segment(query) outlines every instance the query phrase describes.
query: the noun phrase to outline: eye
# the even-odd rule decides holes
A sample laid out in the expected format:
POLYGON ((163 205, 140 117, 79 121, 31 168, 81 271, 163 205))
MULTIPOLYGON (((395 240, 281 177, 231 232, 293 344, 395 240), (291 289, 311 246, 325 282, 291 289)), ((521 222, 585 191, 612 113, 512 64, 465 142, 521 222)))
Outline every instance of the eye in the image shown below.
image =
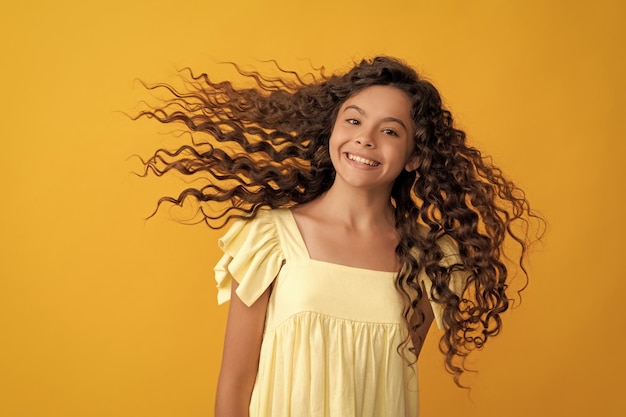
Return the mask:
POLYGON ((398 136, 398 134, 395 130, 388 128, 386 128, 381 131, 387 135, 394 136, 398 136))
POLYGON ((357 119, 352 118, 348 118, 347 120, 346 118, 346 122, 352 125, 360 125, 360 121, 357 119))

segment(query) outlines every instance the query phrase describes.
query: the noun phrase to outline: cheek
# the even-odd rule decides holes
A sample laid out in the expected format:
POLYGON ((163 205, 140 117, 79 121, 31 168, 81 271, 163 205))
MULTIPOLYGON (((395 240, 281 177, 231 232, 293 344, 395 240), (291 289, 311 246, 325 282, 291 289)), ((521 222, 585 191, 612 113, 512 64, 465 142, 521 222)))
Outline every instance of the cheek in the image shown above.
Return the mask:
POLYGON ((330 137, 329 140, 327 147, 328 147, 328 152, 330 157, 331 163, 335 166, 337 161, 336 161, 338 157, 338 150, 339 146, 338 145, 338 141, 335 135, 335 132, 333 132, 330 137))
POLYGON ((407 162, 408 162, 412 160, 417 156, 416 151, 416 146, 415 142, 413 138, 411 138, 409 143, 408 143, 406 148, 407 162))
POLYGON ((344 136, 345 132, 345 127, 344 127, 340 124, 335 123, 331 131, 331 138, 335 138, 339 137, 340 138, 344 136))
POLYGON ((345 139, 345 134, 344 129, 338 126, 334 126, 329 139, 329 149, 337 149, 345 142, 344 137, 345 139))

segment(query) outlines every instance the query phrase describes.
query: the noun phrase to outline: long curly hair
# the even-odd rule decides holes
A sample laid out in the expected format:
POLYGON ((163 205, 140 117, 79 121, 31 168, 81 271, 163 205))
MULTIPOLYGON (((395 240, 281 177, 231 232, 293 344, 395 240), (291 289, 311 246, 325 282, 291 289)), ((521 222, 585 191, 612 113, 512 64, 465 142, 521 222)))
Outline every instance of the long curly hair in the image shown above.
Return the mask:
POLYGON ((510 181, 478 150, 466 144, 466 133, 454 127, 451 113, 443 107, 440 95, 433 85, 400 60, 388 56, 362 60, 346 73, 327 75, 323 68, 304 76, 277 66, 281 76, 271 77, 233 65, 244 80, 252 81, 252 87, 237 87, 231 82, 215 82, 206 74, 196 74, 188 68, 182 71, 183 87, 163 83, 144 86, 151 90, 164 90, 169 96, 157 106, 140 111, 134 118, 151 118, 165 124, 178 123, 192 138, 191 142, 172 150, 161 148, 144 162, 144 175, 182 174, 193 179, 194 186, 185 189, 176 197, 162 197, 157 204, 194 205, 196 219, 218 229, 234 218, 253 218, 260 208, 285 208, 309 202, 328 190, 334 182, 335 172, 329 156, 328 144, 339 107, 346 99, 367 87, 377 85, 392 86, 406 93, 412 102, 411 115, 415 125, 415 154, 419 162, 416 171, 402 173, 393 184, 391 198, 400 239, 396 252, 401 266, 395 285, 405 300, 404 317, 410 333, 402 346, 410 346, 409 340, 424 343, 416 336, 426 317, 417 305, 427 295, 442 306, 443 335, 438 346, 445 356, 445 365, 459 387, 467 355, 502 330, 501 314, 509 308, 511 267, 522 272, 526 287, 527 277, 524 261, 528 251, 530 224, 543 219, 532 211, 523 192, 510 181), (455 262, 441 262, 447 256, 440 243, 445 236, 458 254, 455 262), (425 295, 417 277, 424 272, 431 282, 430 293, 425 295), (465 287, 454 292, 451 280, 460 273, 465 287))

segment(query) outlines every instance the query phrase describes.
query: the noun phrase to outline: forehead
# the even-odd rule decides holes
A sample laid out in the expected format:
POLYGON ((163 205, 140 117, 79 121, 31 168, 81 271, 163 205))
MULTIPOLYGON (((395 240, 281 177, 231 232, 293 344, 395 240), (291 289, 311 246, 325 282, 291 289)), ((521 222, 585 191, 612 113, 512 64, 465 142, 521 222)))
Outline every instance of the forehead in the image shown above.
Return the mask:
POLYGON ((341 106, 340 111, 344 111, 348 108, 357 107, 362 110, 368 115, 374 116, 379 115, 386 117, 388 116, 399 117, 408 121, 411 120, 411 111, 412 103, 408 96, 404 91, 392 86, 377 86, 368 87, 356 93, 348 98, 341 106))

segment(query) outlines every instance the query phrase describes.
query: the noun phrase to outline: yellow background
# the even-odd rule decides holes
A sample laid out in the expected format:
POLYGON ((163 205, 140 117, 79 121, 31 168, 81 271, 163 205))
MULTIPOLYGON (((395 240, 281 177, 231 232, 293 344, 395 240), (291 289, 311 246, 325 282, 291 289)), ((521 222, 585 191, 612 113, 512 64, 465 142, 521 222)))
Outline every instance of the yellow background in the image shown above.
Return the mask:
POLYGON ((171 180, 140 179, 129 173, 139 167, 136 160, 127 157, 173 143, 164 128, 148 121, 133 123, 115 111, 134 111, 146 94, 133 80, 170 81, 177 68, 187 65, 221 75, 225 70, 214 62, 230 60, 250 64, 273 57, 295 70, 324 64, 328 70, 344 69, 352 60, 376 54, 396 55, 412 63, 437 85, 463 130, 515 180, 549 221, 548 235, 532 256, 531 282, 520 308, 507 315, 504 332, 471 361, 481 373, 468 377, 472 392, 457 389, 443 369, 433 333, 421 358, 422 416, 625 416, 624 301, 626 276, 623 268, 625 150, 625 9, 619 1, 326 1, 132 1, 24 1, 3 4, 1 18, 0 278, 0 415, 8 417, 94 416, 211 416, 226 309, 216 307, 212 267, 218 256, 215 240, 221 233, 174 223, 165 211, 145 223, 158 197, 176 191, 182 185, 171 180))

